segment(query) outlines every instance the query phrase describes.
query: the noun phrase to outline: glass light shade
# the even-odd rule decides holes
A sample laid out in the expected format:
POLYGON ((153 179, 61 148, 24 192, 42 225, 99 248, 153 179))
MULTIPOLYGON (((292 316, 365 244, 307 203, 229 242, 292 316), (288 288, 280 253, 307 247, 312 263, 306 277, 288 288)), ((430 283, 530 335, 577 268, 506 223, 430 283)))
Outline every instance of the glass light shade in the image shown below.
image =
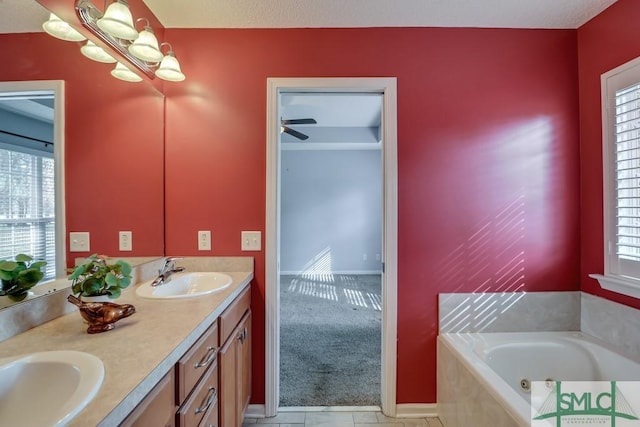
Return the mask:
POLYGON ((185 75, 181 71, 179 63, 173 52, 168 52, 164 57, 161 62, 159 68, 155 72, 156 76, 164 80, 177 82, 185 80, 185 75))
POLYGON ((142 81, 142 78, 122 64, 122 63, 118 62, 115 68, 111 72, 112 76, 124 81, 131 82, 138 82, 142 81))
POLYGON ((55 14, 51 13, 49 18, 50 19, 43 23, 42 28, 50 35, 57 38, 67 41, 82 41, 87 39, 84 36, 72 27, 67 23, 59 18, 55 14))
POLYGON ((114 63, 117 61, 113 57, 106 52, 101 47, 96 45, 89 39, 86 44, 81 47, 81 51, 83 55, 95 61, 103 63, 114 63))
POLYGON ((159 51, 158 42, 151 28, 147 26, 139 33, 139 37, 128 47, 129 52, 137 58, 147 62, 155 63, 160 62, 163 58, 163 54, 159 51))
POLYGON ((127 5, 126 5, 117 1, 108 6, 102 18, 98 19, 96 23, 101 30, 114 37, 127 40, 134 40, 138 37, 138 33, 134 26, 132 15, 127 5))

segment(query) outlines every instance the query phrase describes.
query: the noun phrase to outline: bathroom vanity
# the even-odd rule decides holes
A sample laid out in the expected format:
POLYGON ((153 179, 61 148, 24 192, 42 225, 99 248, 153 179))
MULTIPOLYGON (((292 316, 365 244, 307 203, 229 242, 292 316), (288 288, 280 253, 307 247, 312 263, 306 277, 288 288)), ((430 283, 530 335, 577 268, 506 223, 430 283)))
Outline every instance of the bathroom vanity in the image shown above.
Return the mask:
POLYGON ((251 343, 251 335, 250 288, 248 287, 237 297, 153 389, 123 422, 122 427, 138 426, 195 427, 240 426, 250 397, 251 343))
POLYGON ((234 258, 185 258, 184 263, 188 271, 221 271, 232 277, 232 284, 219 292, 194 298, 170 300, 154 300, 141 298, 135 294, 134 286, 126 291, 117 302, 136 305, 136 313, 131 317, 121 320, 112 331, 93 335, 86 334, 86 326, 78 312, 68 314, 29 330, 0 343, 0 358, 27 353, 51 350, 75 350, 90 353, 101 359, 105 368, 104 382, 95 398, 70 422, 69 426, 180 426, 227 427, 240 426, 251 392, 251 280, 253 276, 253 258, 238 257, 234 258))

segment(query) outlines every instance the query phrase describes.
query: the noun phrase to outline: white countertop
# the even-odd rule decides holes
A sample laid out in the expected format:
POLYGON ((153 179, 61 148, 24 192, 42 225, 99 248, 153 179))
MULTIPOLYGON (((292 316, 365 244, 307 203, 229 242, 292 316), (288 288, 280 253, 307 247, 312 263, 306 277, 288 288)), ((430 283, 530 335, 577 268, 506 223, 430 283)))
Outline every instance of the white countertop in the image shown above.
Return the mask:
MULTIPOLYGON (((116 323, 115 329, 107 332, 91 335, 86 332, 87 325, 77 311, 43 324, 0 343, 0 358, 41 351, 60 350, 72 350, 88 352, 100 358, 104 364, 105 370, 104 382, 95 398, 70 422, 69 426, 116 426, 126 417, 233 300, 249 285, 253 275, 252 271, 236 272, 224 271, 234 279, 230 287, 214 294, 190 299, 168 300, 153 300, 139 298, 135 292, 135 286, 126 290, 116 302, 120 304, 134 304, 137 313, 116 323)), ((33 408, 37 410, 37 401, 33 408)))

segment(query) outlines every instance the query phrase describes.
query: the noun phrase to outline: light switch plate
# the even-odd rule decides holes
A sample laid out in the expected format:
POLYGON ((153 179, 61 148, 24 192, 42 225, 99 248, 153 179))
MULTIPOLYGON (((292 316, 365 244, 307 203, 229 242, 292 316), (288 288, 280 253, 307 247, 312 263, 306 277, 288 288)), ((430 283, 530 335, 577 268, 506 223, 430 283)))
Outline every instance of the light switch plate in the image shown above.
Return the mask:
POLYGON ((241 231, 241 251, 261 251, 261 231, 241 231))
POLYGON ((90 232, 69 232, 69 238, 70 243, 69 246, 69 252, 90 252, 90 232))
POLYGON ((203 251, 210 251, 211 249, 211 231, 207 230, 203 230, 205 231, 198 231, 198 250, 203 251))
POLYGON ((132 232, 130 231, 120 231, 119 234, 119 250, 122 251, 132 251, 132 232))

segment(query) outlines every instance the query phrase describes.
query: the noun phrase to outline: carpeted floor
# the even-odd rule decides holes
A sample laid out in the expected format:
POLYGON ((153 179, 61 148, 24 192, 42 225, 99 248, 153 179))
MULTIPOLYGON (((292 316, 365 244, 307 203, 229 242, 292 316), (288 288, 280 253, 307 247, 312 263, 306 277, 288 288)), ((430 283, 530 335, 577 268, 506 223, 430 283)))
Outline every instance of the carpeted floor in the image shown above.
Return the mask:
POLYGON ((281 276, 280 349, 280 406, 359 406, 380 405, 381 329, 381 275, 349 275, 315 274, 311 276, 281 276))

